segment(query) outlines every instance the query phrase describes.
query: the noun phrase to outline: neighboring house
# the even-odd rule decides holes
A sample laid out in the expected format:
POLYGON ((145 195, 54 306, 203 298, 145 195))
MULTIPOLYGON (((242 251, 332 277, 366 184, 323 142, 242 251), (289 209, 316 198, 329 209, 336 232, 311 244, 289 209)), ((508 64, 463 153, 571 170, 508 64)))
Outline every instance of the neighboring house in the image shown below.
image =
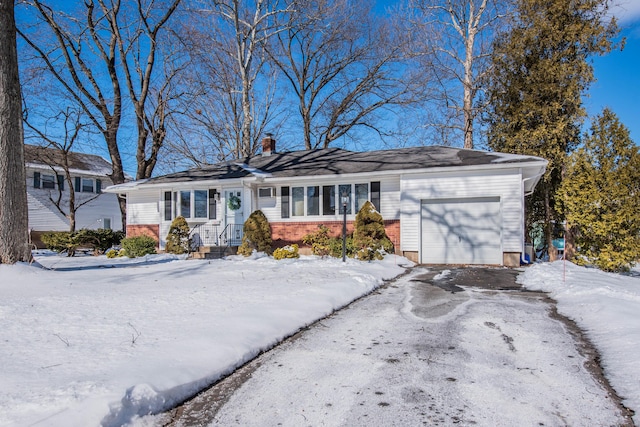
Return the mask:
MULTIPOLYGON (((29 224, 32 241, 37 247, 42 247, 40 237, 43 232, 52 231, 69 231, 70 223, 68 218, 70 189, 65 177, 64 166, 64 153, 60 150, 30 145, 24 145, 26 170, 29 224)), ((101 192, 105 187, 113 184, 107 175, 112 172, 111 164, 99 156, 72 152, 67 154, 67 162, 75 193, 76 215, 76 230, 85 228, 89 229, 108 228, 116 230, 122 229, 121 213, 116 195, 101 192)))
POLYGON ((178 215, 184 216, 192 228, 193 238, 201 245, 239 244, 244 220, 255 210, 261 209, 271 223, 273 241, 279 245, 300 241, 304 235, 317 230, 318 224, 325 224, 336 235, 340 234, 343 219, 342 196, 346 196, 347 227, 352 231, 356 213, 366 200, 370 200, 385 220, 386 231, 399 253, 419 263, 518 265, 524 250, 524 197, 532 191, 545 170, 548 161, 535 157, 432 146, 365 152, 353 152, 336 148, 280 153, 275 152, 275 141, 269 136, 263 140, 262 155, 110 187, 106 191, 125 195, 127 199, 127 236, 147 234, 156 238, 162 251, 171 221, 178 215))

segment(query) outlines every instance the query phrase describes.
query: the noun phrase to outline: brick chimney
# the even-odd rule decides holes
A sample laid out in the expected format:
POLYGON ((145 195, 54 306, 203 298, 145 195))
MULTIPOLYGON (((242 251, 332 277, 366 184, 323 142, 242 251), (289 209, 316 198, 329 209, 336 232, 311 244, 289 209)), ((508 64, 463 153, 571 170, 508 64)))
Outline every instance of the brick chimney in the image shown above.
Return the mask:
POLYGON ((265 137, 262 140, 262 156, 270 156, 271 154, 276 152, 276 140, 273 138, 271 133, 267 133, 265 137))

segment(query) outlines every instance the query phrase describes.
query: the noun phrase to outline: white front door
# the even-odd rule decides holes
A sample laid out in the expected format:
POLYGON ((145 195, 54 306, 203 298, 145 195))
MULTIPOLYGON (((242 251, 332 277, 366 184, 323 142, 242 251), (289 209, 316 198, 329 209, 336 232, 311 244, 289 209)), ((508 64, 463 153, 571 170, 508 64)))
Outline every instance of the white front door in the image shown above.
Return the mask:
POLYGON ((231 246, 239 246, 242 238, 242 229, 244 222, 244 210, 242 189, 231 189, 225 191, 225 223, 227 231, 227 237, 229 240, 231 246))

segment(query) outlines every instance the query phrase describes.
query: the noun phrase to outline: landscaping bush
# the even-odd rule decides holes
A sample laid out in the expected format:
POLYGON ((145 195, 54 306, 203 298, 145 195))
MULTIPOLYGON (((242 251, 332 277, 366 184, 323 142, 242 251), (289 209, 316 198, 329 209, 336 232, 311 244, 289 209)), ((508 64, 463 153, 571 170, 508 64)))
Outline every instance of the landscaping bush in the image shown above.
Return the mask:
POLYGON ((190 237, 189 239, 190 229, 185 217, 179 216, 172 221, 166 240, 166 253, 181 254, 188 253, 190 248, 190 237))
MULTIPOLYGON (((342 235, 337 237, 334 237, 329 240, 329 255, 333 257, 340 258, 342 257, 343 241, 342 235)), ((350 258, 354 257, 356 251, 355 250, 353 236, 354 235, 350 234, 346 236, 346 256, 350 258)))
POLYGON ((376 210, 372 203, 367 201, 363 206, 356 216, 353 238, 353 244, 355 248, 357 259, 364 260, 382 259, 385 252, 391 252, 393 249, 393 244, 387 236, 385 230, 383 218, 376 210))
POLYGON ((75 232, 54 232, 44 233, 41 238, 48 249, 58 252, 67 252, 68 256, 73 256, 78 248, 92 249, 97 254, 103 253, 112 246, 118 245, 124 236, 124 233, 120 231, 115 231, 108 229, 98 229, 94 230, 86 229, 82 229, 75 232))
POLYGON ((238 249, 238 254, 246 256, 250 256, 254 249, 260 252, 271 254, 272 249, 271 228, 267 218, 261 210, 255 210, 244 223, 243 230, 242 244, 238 249))
POLYGON ((319 256, 324 257, 331 254, 331 248, 330 244, 331 238, 329 234, 329 228, 321 224, 316 232, 305 235, 302 240, 304 244, 311 246, 312 253, 319 256))
POLYGON ((276 249, 273 254, 274 259, 278 260, 285 259, 292 259, 299 258, 299 248, 297 244, 289 245, 276 249))
POLYGON ((126 255, 131 258, 140 257, 149 254, 156 254, 156 247, 157 243, 156 240, 151 237, 145 235, 122 239, 121 243, 122 249, 126 255))

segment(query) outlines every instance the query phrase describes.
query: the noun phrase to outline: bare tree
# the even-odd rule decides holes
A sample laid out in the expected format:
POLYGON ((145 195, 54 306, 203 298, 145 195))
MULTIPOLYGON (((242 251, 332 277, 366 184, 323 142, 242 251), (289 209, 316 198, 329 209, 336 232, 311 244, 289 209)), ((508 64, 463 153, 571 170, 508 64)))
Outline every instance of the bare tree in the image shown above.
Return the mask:
POLYGON ((287 16, 280 16, 280 26, 285 29, 273 38, 269 51, 272 59, 285 76, 297 102, 306 149, 328 147, 331 143, 352 133, 358 128, 365 128, 383 134, 384 122, 376 114, 395 105, 400 105, 409 101, 409 85, 414 81, 403 74, 403 43, 389 21, 372 13, 372 4, 365 0, 348 1, 344 0, 302 0, 297 2, 295 12, 287 16))
POLYGON ((412 32, 416 35, 413 45, 415 54, 423 55, 427 59, 424 63, 427 68, 433 67, 431 76, 436 76, 435 82, 439 88, 437 97, 433 99, 442 109, 439 117, 431 121, 430 125, 440 127, 440 132, 443 137, 447 137, 447 130, 454 130, 462 133, 465 148, 474 148, 474 123, 483 106, 478 104, 478 96, 490 65, 491 41, 498 30, 498 26, 504 24, 509 2, 493 0, 410 0, 412 32))
POLYGON ((55 129, 62 134, 58 137, 54 136, 30 122, 28 115, 28 109, 25 109, 24 123, 40 140, 46 143, 46 147, 35 147, 33 154, 38 161, 48 166, 56 177, 60 176, 55 186, 55 191, 50 191, 49 199, 59 212, 69 220, 69 231, 73 233, 76 229, 76 213, 84 205, 99 197, 100 193, 96 194, 76 193, 73 179, 71 175, 72 161, 70 153, 74 145, 78 140, 84 128, 89 126, 81 120, 84 113, 80 110, 67 109, 55 115, 50 121, 55 122, 55 126, 44 126, 45 129, 55 129))
POLYGON ((0 263, 12 264, 19 261, 31 261, 31 255, 28 232, 28 211, 23 144, 23 136, 21 112, 21 99, 16 42, 16 30, 13 0, 0 0, 0 263))
MULTIPOLYGON (((84 112, 92 124, 102 134, 108 150, 113 168, 110 177, 113 183, 117 184, 125 182, 125 176, 118 133, 121 128, 127 91, 132 104, 136 120, 138 138, 135 150, 137 167, 136 178, 141 179, 151 176, 165 136, 164 120, 167 113, 167 82, 174 74, 160 74, 154 71, 160 47, 158 41, 159 33, 178 6, 181 0, 162 2, 139 0, 133 3, 127 2, 125 6, 133 6, 136 10, 125 10, 120 0, 87 0, 78 5, 71 13, 54 9, 40 0, 26 0, 24 13, 32 15, 18 31, 32 51, 25 55, 25 61, 39 64, 48 74, 84 112), (151 96, 156 96, 156 102, 150 100, 151 96)), ((125 223, 126 202, 120 198, 123 226, 125 223)))

